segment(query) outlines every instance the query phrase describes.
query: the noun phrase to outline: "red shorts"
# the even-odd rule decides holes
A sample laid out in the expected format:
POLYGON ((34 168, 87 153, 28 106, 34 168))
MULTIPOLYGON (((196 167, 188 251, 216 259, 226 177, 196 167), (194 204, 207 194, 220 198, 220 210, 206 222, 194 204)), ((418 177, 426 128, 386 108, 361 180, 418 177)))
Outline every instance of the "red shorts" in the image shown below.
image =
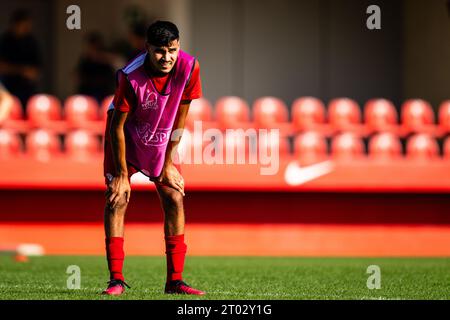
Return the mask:
MULTIPOLYGON (((103 163, 105 183, 107 186, 115 175, 116 177, 116 169, 114 164, 112 148, 111 149, 110 128, 112 115, 113 111, 109 111, 107 115, 107 119, 105 133, 104 138, 105 136, 104 143, 104 159, 103 163)), ((130 180, 131 176, 139 171, 139 170, 127 163, 128 179, 130 180)), ((179 165, 175 163, 175 166, 181 175, 181 169, 179 165)), ((149 177, 149 180, 154 182, 157 177, 149 177)))

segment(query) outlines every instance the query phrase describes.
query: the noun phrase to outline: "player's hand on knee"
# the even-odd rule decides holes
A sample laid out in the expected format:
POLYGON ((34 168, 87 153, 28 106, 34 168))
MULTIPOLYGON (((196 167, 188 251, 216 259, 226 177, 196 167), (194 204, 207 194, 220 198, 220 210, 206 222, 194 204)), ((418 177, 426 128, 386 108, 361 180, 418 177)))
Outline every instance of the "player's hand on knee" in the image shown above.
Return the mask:
POLYGON ((177 169, 173 164, 169 164, 164 167, 161 174, 158 178, 157 182, 159 183, 173 188, 180 192, 183 196, 185 196, 184 189, 184 180, 183 178, 177 169))
POLYGON ((105 194, 108 205, 112 208, 116 208, 118 206, 129 202, 130 197, 131 193, 131 189, 129 181, 127 176, 121 176, 115 176, 111 181, 105 194), (120 203, 124 201, 126 203, 120 203))

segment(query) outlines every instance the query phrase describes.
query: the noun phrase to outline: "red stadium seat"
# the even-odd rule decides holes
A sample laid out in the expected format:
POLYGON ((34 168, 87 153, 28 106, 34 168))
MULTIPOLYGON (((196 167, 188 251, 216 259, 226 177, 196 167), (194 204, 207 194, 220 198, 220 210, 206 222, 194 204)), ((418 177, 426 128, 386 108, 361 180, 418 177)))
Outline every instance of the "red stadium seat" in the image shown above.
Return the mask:
POLYGON ((29 132, 29 125, 28 121, 24 119, 23 109, 20 100, 15 96, 10 95, 12 99, 9 111, 5 116, 1 125, 3 128, 12 130, 19 133, 24 132, 29 132))
POLYGON ((295 100, 292 105, 292 122, 295 129, 299 131, 310 130, 314 130, 325 123, 325 107, 322 101, 316 98, 312 97, 302 97, 295 100))
POLYGON ((398 114, 392 102, 388 100, 384 99, 372 99, 367 102, 365 106, 365 122, 371 132, 384 132, 388 131, 390 132, 394 131, 397 125, 398 119, 398 114))
POLYGON ((415 132, 418 133, 430 133, 434 128, 434 113, 430 104, 424 100, 418 99, 412 99, 404 102, 402 106, 402 123, 405 133, 415 132))
POLYGON ((91 97, 82 95, 75 95, 70 97, 65 101, 64 108, 65 118, 71 128, 80 128, 87 127, 91 123, 98 120, 99 107, 95 99, 91 97))
POLYGON ((227 158, 227 153, 229 157, 230 149, 234 153, 234 157, 237 164, 240 158, 241 159, 245 160, 244 156, 250 155, 250 151, 253 155, 257 152, 256 145, 256 133, 253 138, 248 138, 242 134, 236 133, 230 134, 229 132, 225 135, 224 146, 224 160, 228 159, 227 158))
POLYGON ((8 117, 8 119, 13 120, 23 120, 24 118, 23 109, 22 105, 20 101, 16 96, 12 96, 13 101, 11 107, 8 117))
POLYGON ((62 110, 61 105, 59 101, 56 97, 50 95, 42 94, 38 94, 30 98, 27 104, 27 112, 28 120, 32 126, 37 127, 47 127, 53 121, 61 120, 62 116, 62 110))
POLYGON ((444 157, 446 160, 450 160, 450 137, 447 137, 444 141, 443 147, 443 151, 444 157))
POLYGON ((442 102, 439 108, 439 124, 441 129, 443 133, 447 133, 450 132, 450 100, 445 100, 447 101, 442 102))
MULTIPOLYGON (((199 146, 201 144, 203 151, 203 160, 207 163, 223 160, 223 163, 238 164, 248 163, 250 159, 255 159, 255 163, 256 165, 258 154, 258 137, 256 129, 250 132, 243 130, 229 130, 223 133, 219 130, 207 132, 211 135, 203 138, 205 140, 196 139, 193 134, 191 138, 191 144, 199 146), (213 158, 209 158, 210 155, 213 158)), ((263 141, 262 144, 264 146, 263 141)))
POLYGON ((288 112, 286 104, 280 99, 273 97, 261 97, 254 102, 253 107, 253 118, 255 122, 256 127, 261 128, 280 128, 280 125, 285 125, 288 121, 288 112))
POLYGON ((328 110, 329 122, 332 127, 336 130, 341 131, 353 131, 358 130, 361 122, 361 111, 359 105, 354 100, 347 98, 337 98, 330 101, 328 110))
POLYGON ((5 129, 0 129, 0 159, 10 159, 16 157, 21 153, 22 145, 21 141, 19 137, 15 132, 5 129))
POLYGON ((114 95, 111 95, 104 98, 101 104, 100 113, 100 120, 106 121, 107 117, 107 111, 114 98, 114 95))
MULTIPOLYGON (((208 131, 213 135, 204 139, 203 133, 196 134, 187 127, 183 132, 182 137, 178 145, 177 150, 178 157, 175 161, 182 161, 182 163, 189 164, 196 163, 196 161, 200 161, 201 163, 204 161, 208 162, 213 160, 208 158, 209 155, 216 156, 216 151, 220 151, 220 146, 223 146, 224 142, 223 140, 224 134, 219 130, 217 128, 215 133, 212 131, 208 131)), ((225 155, 224 151, 224 147, 221 154, 225 155)))
POLYGON ((212 121, 212 107, 209 101, 203 97, 199 99, 192 100, 189 110, 188 114, 186 118, 186 127, 192 129, 194 128, 194 121, 201 121, 203 126, 204 123, 208 123, 212 121))
POLYGON ((26 153, 40 161, 46 162, 47 161, 54 156, 61 155, 61 148, 60 141, 57 134, 52 131, 44 129, 39 129, 29 133, 26 137, 25 141, 25 145, 26 153))
POLYGON ((428 134, 424 133, 418 133, 409 138, 406 145, 406 151, 408 159, 413 160, 431 160, 439 158, 439 147, 437 142, 434 137, 428 134))
POLYGON ((353 160, 358 159, 364 156, 364 146, 362 141, 360 137, 353 133, 346 132, 339 134, 333 138, 331 146, 331 151, 334 158, 346 160, 353 160))
POLYGON ((223 97, 218 100, 216 104, 216 118, 220 125, 221 129, 232 128, 246 128, 250 127, 249 119, 250 115, 249 107, 246 101, 238 97, 232 96, 223 97))
POLYGON ((66 154, 71 158, 77 160, 88 160, 93 157, 102 155, 100 142, 95 135, 88 131, 84 130, 77 130, 71 132, 66 135, 65 144, 66 150, 66 154))
POLYGON ((391 133, 387 132, 375 134, 370 140, 369 143, 369 155, 372 159, 379 160, 392 160, 401 158, 402 152, 402 147, 399 138, 395 135, 391 133))
POLYGON ((323 160, 327 157, 327 145, 325 137, 321 133, 313 131, 306 131, 296 136, 294 142, 294 151, 295 157, 305 163, 312 163, 317 162, 323 160))
POLYGON ((226 162, 226 147, 231 148, 234 153, 234 158, 236 158, 236 154, 239 149, 244 151, 245 156, 248 156, 249 146, 248 139, 240 139, 235 135, 231 134, 228 136, 219 129, 208 131, 209 136, 205 137, 202 134, 198 135, 188 129, 185 129, 181 140, 178 146, 177 152, 182 162, 187 164, 194 163, 197 161, 208 164, 212 164, 222 160, 226 162), (201 158, 195 158, 199 156, 201 158))
POLYGON ((258 144, 258 153, 260 149, 264 150, 266 155, 270 155, 271 150, 276 150, 281 157, 290 155, 289 144, 287 138, 279 134, 273 134, 269 131, 267 134, 259 135, 258 144))

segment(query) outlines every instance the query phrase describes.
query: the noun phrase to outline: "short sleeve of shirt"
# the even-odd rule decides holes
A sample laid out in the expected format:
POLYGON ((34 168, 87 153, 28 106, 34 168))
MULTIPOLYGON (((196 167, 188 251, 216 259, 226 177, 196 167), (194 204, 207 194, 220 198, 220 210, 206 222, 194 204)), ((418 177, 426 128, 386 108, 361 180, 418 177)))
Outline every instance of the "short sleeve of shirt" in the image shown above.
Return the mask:
POLYGON ((113 100, 114 108, 119 111, 125 112, 129 112, 134 104, 135 100, 133 91, 131 86, 127 80, 125 75, 121 72, 119 72, 118 84, 116 88, 114 98, 113 100))
POLYGON ((189 81, 184 91, 182 96, 182 100, 193 100, 202 97, 202 91, 200 75, 200 67, 197 59, 195 62, 194 68, 189 81))

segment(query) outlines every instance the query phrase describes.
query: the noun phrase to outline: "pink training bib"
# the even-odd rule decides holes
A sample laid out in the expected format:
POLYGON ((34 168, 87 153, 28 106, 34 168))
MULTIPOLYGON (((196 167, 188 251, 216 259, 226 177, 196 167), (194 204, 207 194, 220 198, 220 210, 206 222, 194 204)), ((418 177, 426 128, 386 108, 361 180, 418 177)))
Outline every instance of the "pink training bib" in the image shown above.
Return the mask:
POLYGON ((161 173, 163 167, 167 145, 170 140, 172 129, 184 89, 192 73, 195 62, 195 58, 180 50, 176 63, 166 85, 166 92, 160 93, 157 91, 153 83, 144 70, 144 64, 147 54, 146 52, 140 55, 122 69, 129 81, 136 95, 137 101, 137 105, 129 115, 125 124, 126 152, 126 159, 128 163, 149 177, 158 177, 161 173))

